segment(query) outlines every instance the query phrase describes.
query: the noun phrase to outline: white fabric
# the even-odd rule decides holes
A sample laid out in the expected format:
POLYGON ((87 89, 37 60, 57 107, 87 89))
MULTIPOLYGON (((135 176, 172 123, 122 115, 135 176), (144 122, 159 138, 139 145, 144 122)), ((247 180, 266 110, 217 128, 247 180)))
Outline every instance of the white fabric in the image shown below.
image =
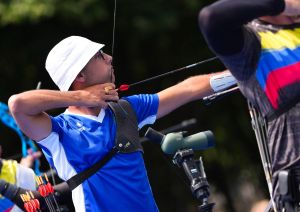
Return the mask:
MULTIPOLYGON (((58 176, 65 181, 78 173, 75 170, 70 164, 65 153, 64 149, 59 140, 59 137, 57 133, 53 132, 49 135, 49 136, 39 142, 39 144, 45 147, 51 152, 52 158, 56 168, 58 176)), ((77 188, 72 191, 72 198, 74 206, 76 211, 81 212, 85 212, 85 203, 83 189, 82 185, 79 185, 77 188)))
POLYGON ((231 73, 227 72, 225 73, 213 75, 210 79, 210 83, 211 87, 214 91, 214 92, 218 92, 230 87, 236 84, 237 84, 237 82, 235 78, 233 77, 231 73))
POLYGON ((82 184, 79 185, 79 186, 75 188, 72 192, 72 199, 74 206, 76 212, 85 212, 86 210, 85 205, 85 201, 83 189, 82 184))
POLYGON ((63 180, 67 180, 73 176, 77 174, 75 170, 70 164, 65 153, 65 151, 59 140, 59 135, 55 132, 51 132, 49 136, 42 140, 38 142, 41 145, 47 148, 51 153, 53 162, 54 162, 58 176, 63 180))
MULTIPOLYGON (((16 177, 16 186, 20 187, 27 190, 36 190, 35 178, 35 175, 32 169, 25 167, 19 164, 17 164, 16 177)), ((24 210, 22 210, 16 205, 15 204, 11 210, 11 212, 21 212, 24 210)))
POLYGON ((35 175, 32 169, 25 167, 19 164, 17 165, 16 178, 16 185, 19 187, 21 187, 28 190, 36 190, 35 175))
POLYGON ((11 212, 23 212, 23 210, 22 210, 16 205, 14 205, 10 211, 11 212))
POLYGON ((66 110, 64 113, 65 114, 69 114, 73 115, 80 116, 92 119, 98 122, 102 123, 105 116, 105 110, 103 109, 101 109, 98 116, 88 115, 81 114, 77 114, 72 112, 67 109, 66 110))
POLYGON ((52 49, 49 53, 47 57, 45 66, 48 72, 52 79, 61 91, 67 91, 76 77, 89 61, 104 45, 92 41, 83 37, 77 36, 71 36, 61 41, 55 46, 52 49))

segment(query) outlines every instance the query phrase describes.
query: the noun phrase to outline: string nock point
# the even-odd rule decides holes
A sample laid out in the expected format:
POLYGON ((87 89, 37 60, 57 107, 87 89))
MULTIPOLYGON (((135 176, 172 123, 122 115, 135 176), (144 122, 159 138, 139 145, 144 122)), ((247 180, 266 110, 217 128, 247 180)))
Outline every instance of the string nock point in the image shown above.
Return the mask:
POLYGON ((121 91, 125 91, 129 90, 130 85, 126 84, 121 84, 123 85, 119 85, 121 86, 116 90, 121 91))

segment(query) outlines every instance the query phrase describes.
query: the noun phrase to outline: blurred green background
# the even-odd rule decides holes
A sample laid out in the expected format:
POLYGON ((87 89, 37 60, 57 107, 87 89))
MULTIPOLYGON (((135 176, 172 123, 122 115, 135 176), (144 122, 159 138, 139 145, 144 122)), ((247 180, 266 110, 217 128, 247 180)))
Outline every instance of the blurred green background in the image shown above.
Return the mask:
MULTIPOLYGON (((1 0, 0 5, 0 101, 7 103, 8 98, 13 94, 27 90, 34 89, 41 80, 43 89, 57 89, 46 72, 44 65, 47 54, 54 45, 65 37, 72 35, 80 35, 95 41, 106 44, 104 52, 111 53, 113 26, 114 0, 1 0)), ((172 1, 160 0, 145 1, 131 0, 122 1, 117 0, 114 60, 116 78, 116 86, 125 83, 132 83, 156 75, 214 56, 207 46, 197 26, 197 16, 200 9, 214 1, 202 0, 176 0, 172 1)), ((216 138, 216 146, 210 150, 196 152, 196 157, 202 156, 208 180, 211 186, 211 195, 210 202, 217 202, 216 211, 249 211, 255 201, 268 197, 267 187, 262 168, 255 137, 251 127, 246 101, 240 93, 234 93, 209 106, 205 106, 200 100, 179 108, 168 116, 160 120, 152 127, 157 130, 161 130, 191 118, 197 118, 198 122, 197 126, 189 130, 189 134, 206 130, 212 130, 216 138)), ((152 143, 145 143, 145 160, 152 189, 160 211, 195 211, 199 203, 192 197, 187 180, 182 170, 171 164, 171 157, 163 155, 159 147, 152 143)), ((193 69, 138 86, 123 95, 142 93, 155 93, 188 77, 194 75, 221 71, 225 67, 218 61, 214 61, 193 69)), ((16 134, 4 125, 0 123, 0 133, 4 159, 21 152, 21 144, 16 134)), ((47 163, 42 159, 42 169, 47 171, 47 163)), ((62 111, 49 111, 54 115, 62 111)))

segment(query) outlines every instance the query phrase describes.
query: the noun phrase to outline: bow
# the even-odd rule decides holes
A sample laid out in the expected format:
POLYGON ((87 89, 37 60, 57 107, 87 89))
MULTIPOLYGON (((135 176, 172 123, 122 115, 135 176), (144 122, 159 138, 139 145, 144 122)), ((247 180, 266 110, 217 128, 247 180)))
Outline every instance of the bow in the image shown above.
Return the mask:
MULTIPOLYGON (((21 140, 22 146, 22 156, 25 157, 28 155, 27 148, 27 147, 31 148, 33 152, 39 151, 38 150, 36 146, 32 140, 25 136, 17 125, 15 121, 11 115, 10 116, 9 110, 7 105, 1 102, 0 103, 0 121, 8 127, 15 131, 21 140)), ((34 165, 34 170, 37 175, 41 174, 40 173, 39 168, 40 163, 39 160, 35 160, 34 165)))
MULTIPOLYGON (((180 68, 167 72, 166 73, 151 77, 131 84, 121 84, 117 89, 117 91, 122 92, 129 90, 129 88, 131 88, 134 86, 146 83, 147 82, 160 78, 177 73, 178 72, 185 71, 191 69, 195 67, 218 59, 217 57, 212 57, 207 59, 206 59, 180 68)), ((111 56, 114 57, 115 40, 116 20, 117 0, 114 0, 113 20, 112 39, 112 45, 111 52, 111 56)), ((111 73, 111 82, 112 80, 112 71, 111 73)))

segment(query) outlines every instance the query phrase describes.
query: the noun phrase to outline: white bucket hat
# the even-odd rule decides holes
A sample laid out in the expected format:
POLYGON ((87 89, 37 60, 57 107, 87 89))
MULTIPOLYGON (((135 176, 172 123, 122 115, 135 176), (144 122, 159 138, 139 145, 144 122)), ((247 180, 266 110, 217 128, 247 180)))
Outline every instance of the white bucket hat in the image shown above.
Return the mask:
POLYGON ((92 41, 83 37, 77 36, 71 36, 61 41, 55 46, 52 49, 49 53, 47 57, 45 67, 52 79, 61 91, 68 91, 71 85, 76 77, 89 61, 104 45, 92 41))

